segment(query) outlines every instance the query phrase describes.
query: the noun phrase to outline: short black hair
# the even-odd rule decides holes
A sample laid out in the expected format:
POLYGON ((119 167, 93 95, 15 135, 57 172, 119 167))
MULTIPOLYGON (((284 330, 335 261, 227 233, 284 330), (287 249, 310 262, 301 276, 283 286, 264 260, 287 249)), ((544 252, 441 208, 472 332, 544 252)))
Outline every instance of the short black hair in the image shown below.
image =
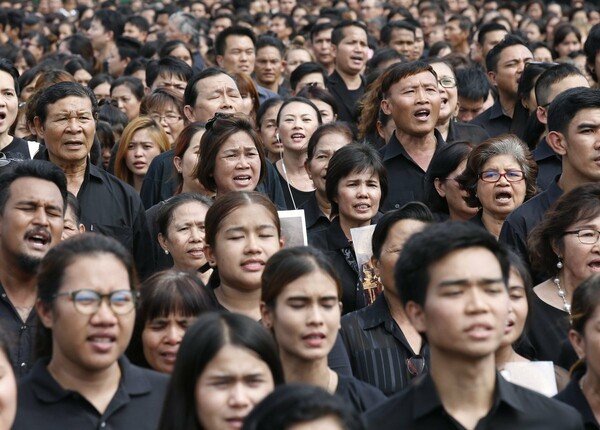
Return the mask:
POLYGON ((123 33, 124 25, 123 15, 116 11, 109 9, 99 9, 94 15, 92 19, 100 22, 103 27, 107 32, 112 31, 114 40, 123 33))
POLYGON ((547 123, 549 131, 555 131, 566 135, 571 122, 578 112, 585 109, 600 109, 600 91, 590 88, 580 87, 567 90, 557 96, 552 102, 548 110, 548 116, 547 123))
POLYGON ((285 46, 282 41, 275 37, 267 35, 262 35, 258 37, 255 45, 256 53, 262 48, 267 47, 275 47, 279 51, 282 58, 285 54, 285 46))
POLYGON ((334 29, 334 25, 332 23, 328 22, 325 22, 316 24, 311 28, 310 32, 310 36, 311 44, 314 40, 314 37, 318 34, 326 30, 332 30, 334 29))
POLYGON ((384 72, 381 78, 381 92, 384 98, 387 98, 391 87, 398 82, 407 77, 416 75, 423 72, 431 72, 437 81, 437 75, 431 65, 419 60, 411 61, 412 62, 394 64, 384 72))
POLYGON ((552 86, 557 83, 570 76, 576 76, 578 75, 584 77, 578 67, 572 64, 562 63, 563 64, 558 64, 551 67, 540 74, 535 84, 535 91, 536 101, 538 106, 546 106, 549 102, 548 98, 551 91, 552 86))
POLYGON ((388 23, 380 30, 380 40, 385 46, 389 45, 394 30, 405 30, 409 31, 414 35, 416 35, 416 27, 412 24, 406 21, 393 21, 388 23))
POLYGON ((519 37, 514 35, 508 34, 505 38, 491 49, 488 53, 485 59, 487 71, 497 72, 497 68, 499 59, 502 52, 506 48, 517 45, 521 45, 529 49, 527 45, 523 39, 519 37))
POLYGON ((463 15, 458 14, 454 14, 448 18, 447 22, 456 21, 458 21, 459 25, 459 29, 462 31, 467 31, 470 36, 473 26, 473 24, 469 18, 463 15))
POLYGON ((496 31, 507 31, 506 27, 499 23, 495 22, 489 22, 484 24, 479 28, 478 32, 477 41, 480 45, 484 45, 485 37, 488 33, 496 31))
POLYGON ((193 107, 195 106, 198 95, 198 91, 195 85, 200 81, 207 78, 223 74, 229 76, 230 76, 224 69, 216 67, 210 67, 205 69, 200 72, 195 74, 188 80, 184 94, 183 100, 184 104, 193 107))
POLYGON ((295 90, 299 81, 305 76, 309 74, 316 73, 321 73, 324 79, 324 82, 327 82, 327 73, 325 69, 320 64, 313 62, 308 62, 300 65, 291 73, 290 78, 290 89, 295 90))
POLYGON ((401 301, 405 305, 411 301, 423 307, 425 303, 429 281, 429 269, 436 263, 455 251, 471 248, 483 248, 489 250, 497 259, 501 267, 504 283, 507 283, 510 268, 507 251, 502 244, 498 242, 494 236, 481 227, 468 221, 434 224, 411 236, 406 242, 395 267, 394 274, 396 288, 401 301))
POLYGON ((359 21, 345 20, 335 26, 331 37, 331 41, 333 45, 338 46, 345 36, 344 31, 346 28, 353 27, 357 27, 362 29, 368 37, 369 32, 365 24, 359 21))
POLYGON ((36 104, 36 110, 35 114, 40 120, 42 124, 45 124, 48 112, 48 106, 57 102, 67 97, 71 96, 90 99, 93 117, 96 119, 98 115, 98 104, 95 96, 91 89, 76 82, 64 81, 52 85, 43 90, 40 94, 36 104))
POLYGON ((120 86, 125 86, 130 89, 132 93, 140 102, 144 96, 144 86, 143 82, 139 79, 135 77, 131 76, 122 76, 122 77, 115 79, 111 85, 111 96, 114 89, 120 86))
POLYGON ((124 36, 120 36, 116 38, 116 44, 120 59, 123 60, 127 58, 132 60, 140 56, 141 43, 135 39, 128 37, 124 36))
POLYGON ((20 95, 19 77, 19 73, 17 69, 14 65, 10 60, 4 58, 0 58, 0 70, 5 72, 12 76, 13 79, 15 92, 17 97, 20 95))
POLYGON ((482 68, 478 66, 471 66, 473 67, 463 68, 456 70, 457 86, 458 96, 463 97, 469 100, 475 101, 482 100, 486 101, 492 88, 488 78, 482 68))
POLYGON ((150 61, 146 68, 146 84, 148 88, 151 88, 156 79, 160 76, 174 76, 186 82, 188 82, 192 76, 193 70, 188 64, 178 58, 170 57, 166 57, 159 60, 150 61))
POLYGON ((150 28, 149 24, 147 20, 147 19, 140 15, 134 15, 129 17, 125 20, 124 24, 128 23, 134 26, 143 32, 148 32, 150 28))
POLYGON ((227 47, 227 43, 226 39, 230 36, 245 36, 249 37, 252 41, 253 45, 256 46, 257 40, 255 33, 250 29, 246 27, 237 26, 233 26, 225 29, 218 34, 215 41, 215 51, 216 55, 224 55, 227 47))

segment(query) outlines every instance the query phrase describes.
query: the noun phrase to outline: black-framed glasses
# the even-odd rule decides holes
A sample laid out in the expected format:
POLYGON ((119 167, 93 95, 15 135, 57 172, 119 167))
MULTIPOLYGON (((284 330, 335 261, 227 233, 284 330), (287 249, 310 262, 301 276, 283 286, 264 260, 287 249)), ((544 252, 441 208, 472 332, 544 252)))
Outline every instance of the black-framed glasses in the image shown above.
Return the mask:
POLYGON ((212 129, 215 122, 220 119, 227 119, 233 117, 234 115, 233 113, 229 113, 217 112, 214 116, 207 121, 205 127, 206 131, 208 131, 212 129))
POLYGON ((509 182, 518 182, 524 179, 524 175, 523 171, 517 170, 511 170, 506 172, 502 173, 495 171, 485 171, 480 173, 479 177, 482 181, 490 183, 495 183, 499 181, 502 176, 509 182))
POLYGON ((447 76, 439 79, 438 82, 442 87, 447 88, 453 88, 457 86, 457 84, 456 79, 452 77, 447 76))
POLYGON ((79 290, 55 294, 53 297, 68 296, 72 302, 75 308, 78 312, 84 315, 92 315, 99 311, 103 299, 107 299, 109 306, 114 313, 118 315, 124 315, 134 310, 139 293, 131 290, 120 290, 105 294, 101 294, 93 290, 79 290))
POLYGON ((410 357, 405 360, 408 372, 411 376, 415 377, 420 375, 424 372, 426 365, 425 358, 421 355, 415 355, 410 357))
POLYGON ((172 113, 168 113, 164 115, 162 115, 158 113, 154 113, 149 115, 152 119, 158 123, 159 123, 164 119, 167 124, 172 124, 177 122, 183 118, 179 115, 172 113))
POLYGON ((565 234, 576 234, 580 243, 585 244, 592 245, 597 243, 600 237, 600 231, 593 229, 589 229, 581 229, 570 231, 566 231, 565 234))

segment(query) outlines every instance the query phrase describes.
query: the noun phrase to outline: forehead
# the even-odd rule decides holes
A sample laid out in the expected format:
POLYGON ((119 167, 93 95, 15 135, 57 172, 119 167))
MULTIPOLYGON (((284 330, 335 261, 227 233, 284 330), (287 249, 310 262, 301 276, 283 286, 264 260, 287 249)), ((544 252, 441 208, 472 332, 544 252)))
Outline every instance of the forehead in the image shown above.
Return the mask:
POLYGON ((367 40, 367 34, 363 28, 355 26, 351 26, 343 28, 343 36, 342 40, 349 39, 362 39, 367 40))
POLYGON ((91 100, 87 97, 71 96, 67 96, 63 98, 58 100, 54 103, 47 105, 47 110, 48 114, 57 113, 67 111, 85 111, 92 112, 92 104, 91 100))
POLYGON ((423 83, 428 84, 432 84, 437 85, 437 81, 434 75, 429 71, 425 71, 412 75, 406 76, 402 78, 392 85, 391 89, 395 87, 402 88, 404 87, 417 85, 423 83))
POLYGON ((407 29, 399 28, 397 28, 392 30, 392 38, 403 38, 414 39, 415 35, 413 32, 407 29))
POLYGON ((429 265, 428 270, 430 281, 430 286, 437 286, 446 281, 463 280, 467 280, 494 279, 502 277, 502 272, 499 261, 493 253, 486 248, 478 247, 471 247, 453 251, 441 259, 429 265))
POLYGON ((577 112, 577 113, 569 124, 569 129, 575 129, 580 125, 585 123, 589 123, 593 124, 597 126, 600 125, 600 108, 586 108, 588 109, 583 109, 577 112))
POLYGON ((5 88, 9 88, 14 89, 15 87, 14 80, 12 76, 7 72, 3 71, 0 71, 0 88, 5 89, 5 88))
POLYGON ((509 46, 502 50, 500 56, 500 61, 509 61, 514 59, 527 58, 531 58, 532 54, 530 50, 524 45, 517 44, 515 45, 509 46))
POLYGON ((12 182, 9 187, 9 201, 34 200, 43 199, 63 207, 63 198, 57 185, 50 181, 33 177, 21 177, 12 182))
POLYGON ((281 55, 280 50, 273 46, 265 46, 257 50, 257 57, 276 57, 280 59, 281 59, 281 55))
POLYGON ((255 48, 251 38, 247 36, 243 35, 231 35, 225 38, 226 49, 244 48, 255 48))
POLYGON ((313 82, 315 81, 324 82, 324 79, 322 73, 316 72, 312 73, 310 73, 305 75, 301 78, 299 82, 301 83, 308 82, 313 82))
POLYGON ((302 102, 297 101, 286 104, 281 110, 280 115, 293 115, 297 114, 299 115, 312 114, 316 116, 316 113, 312 106, 309 105, 309 104, 302 102))
POLYGON ((220 89, 225 86, 237 89, 237 85, 233 79, 229 75, 225 74, 220 74, 208 77, 207 77, 198 81, 196 85, 198 92, 207 92, 218 88, 220 89))
POLYGON ((443 75, 447 75, 454 76, 454 72, 452 70, 447 64, 443 63, 432 63, 431 66, 439 77, 443 75))

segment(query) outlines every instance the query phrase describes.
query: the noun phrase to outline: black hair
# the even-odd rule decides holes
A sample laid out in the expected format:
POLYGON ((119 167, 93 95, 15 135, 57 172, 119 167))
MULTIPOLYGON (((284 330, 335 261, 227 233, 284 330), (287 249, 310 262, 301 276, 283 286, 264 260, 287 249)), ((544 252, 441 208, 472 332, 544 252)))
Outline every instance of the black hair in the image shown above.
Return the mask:
MULTIPOLYGON (((535 84, 535 92, 537 104, 539 106, 546 106, 550 101, 548 100, 553 85, 570 76, 584 76, 581 72, 578 67, 572 64, 563 63, 554 65, 541 73, 535 84)), ((525 70, 529 68, 528 66, 525 70)))
POLYGON ((277 117, 277 125, 279 126, 281 118, 281 113, 286 106, 291 103, 296 102, 303 103, 308 105, 315 111, 319 125, 323 124, 322 123, 322 118, 319 110, 313 102, 308 99, 301 97, 296 96, 294 97, 290 97, 285 99, 279 110, 277 117))
POLYGON ((121 60, 128 58, 131 60, 136 58, 140 56, 141 45, 140 42, 135 39, 128 37, 124 36, 120 36, 116 38, 116 44, 118 53, 121 60))
POLYGON ((132 15, 125 20, 124 24, 128 23, 138 28, 140 31, 145 32, 149 32, 150 28, 150 26, 147 20, 147 19, 140 15, 132 15))
POLYGON ((527 48, 527 44, 519 37, 514 35, 508 34, 507 36, 490 50, 485 58, 486 68, 489 72, 497 72, 497 68, 500 57, 502 52, 507 48, 512 46, 521 45, 527 48))
POLYGON ((474 66, 467 68, 456 70, 457 86, 458 96, 472 101, 487 100, 491 89, 491 85, 489 80, 482 68, 478 66, 474 66))
POLYGON ((353 21, 347 20, 343 21, 335 26, 331 38, 331 43, 336 46, 338 46, 340 42, 344 39, 345 35, 344 29, 351 27, 357 27, 363 29, 366 35, 370 34, 365 24, 359 21, 353 21))
POLYGON ((381 29, 380 34, 380 40, 382 44, 386 46, 390 43, 394 30, 405 30, 410 31, 414 36, 416 31, 415 26, 405 21, 393 21, 388 23, 381 29))
POLYGON ((41 92, 37 101, 35 114, 40 120, 41 124, 45 124, 48 112, 48 106, 57 102, 67 97, 71 97, 71 96, 90 99, 93 118, 97 118, 98 114, 98 104, 92 90, 76 82, 63 81, 52 85, 48 87, 41 92))
POLYGON ((93 76, 88 83, 88 88, 92 90, 96 88, 98 86, 104 83, 108 83, 112 85, 114 78, 110 75, 106 73, 101 73, 93 76))
POLYGON ((67 193, 66 200, 68 208, 71 209, 72 213, 73 213, 77 227, 80 223, 81 215, 81 208, 79 202, 74 194, 69 191, 67 193))
POLYGON ((255 47, 257 42, 256 36, 252 30, 248 28, 239 26, 233 26, 225 29, 218 34, 215 41, 215 53, 220 56, 224 55, 227 47, 227 43, 226 39, 230 36, 246 36, 250 38, 255 47))
POLYGON ((306 162, 310 162, 313 158, 315 149, 323 137, 330 134, 344 134, 348 139, 348 143, 352 142, 354 138, 354 134, 352 129, 349 124, 341 121, 335 121, 329 123, 323 124, 318 127, 310 137, 307 147, 307 157, 306 162))
POLYGON ((159 233, 168 238, 168 228, 173 219, 173 214, 177 208, 187 203, 196 202, 203 204, 208 208, 212 206, 213 200, 206 196, 196 193, 182 193, 172 197, 165 201, 159 209, 156 220, 156 226, 159 233))
POLYGON ((310 39, 312 44, 314 38, 317 34, 322 32, 326 30, 333 30, 335 26, 331 23, 327 22, 324 22, 316 24, 311 28, 310 33, 310 39))
POLYGON ((144 86, 143 82, 139 79, 135 77, 131 76, 123 76, 114 80, 111 86, 111 95, 115 88, 121 86, 125 86, 129 89, 139 102, 144 96, 144 86))
POLYGON ((19 77, 19 73, 17 69, 12 62, 4 58, 0 58, 0 71, 3 71, 9 74, 13 79, 14 87, 17 98, 20 94, 19 77))
POLYGON ((268 99, 261 103, 256 115, 256 127, 259 131, 262 126, 262 122, 263 118, 269 109, 278 104, 283 103, 283 99, 279 97, 273 97, 268 99))
POLYGON ((283 43, 277 38, 272 36, 266 35, 262 35, 258 37, 256 42, 255 49, 257 53, 261 48, 268 47, 275 47, 279 52, 282 58, 285 53, 285 47, 283 43))
POLYGON ((586 56, 586 68, 592 77, 595 82, 598 82, 598 74, 600 74, 600 71, 595 70, 595 66, 594 66, 598 53, 600 53, 600 25, 596 23, 592 28, 589 33, 584 44, 583 49, 586 56))
POLYGON ((315 99, 323 102, 331 106, 334 116, 338 116, 338 110, 336 100, 332 94, 326 89, 314 86, 305 86, 298 92, 297 97, 302 97, 311 100, 315 99))
POLYGON ((405 60, 404 56, 394 49, 392 48, 381 48, 376 51, 372 57, 367 63, 367 70, 371 73, 375 73, 373 80, 377 78, 381 71, 379 70, 381 64, 395 60, 401 62, 405 60))
POLYGON ((327 74, 325 69, 320 64, 313 62, 308 62, 301 64, 291 73, 290 78, 290 89, 295 90, 299 81, 305 76, 309 74, 316 73, 321 73, 324 79, 324 82, 327 82, 327 74))
POLYGON ((159 58, 164 58, 170 56, 175 49, 179 47, 182 47, 186 49, 190 55, 190 59, 193 57, 193 53, 189 46, 185 42, 181 40, 172 40, 168 41, 162 45, 159 51, 159 58))
POLYGON ((192 68, 188 64, 181 60, 173 57, 166 57, 157 61, 155 60, 149 62, 146 68, 146 87, 151 88, 155 81, 160 76, 172 76, 182 80, 183 81, 188 82, 192 76, 193 72, 192 68))
POLYGON ((431 72, 437 81, 437 75, 431 66, 425 62, 417 60, 405 63, 397 63, 388 68, 383 74, 381 78, 381 87, 380 91, 384 98, 389 97, 389 92, 392 86, 407 77, 416 75, 423 72, 431 72))
POLYGON ((123 33, 124 23, 123 16, 119 12, 109 9, 99 9, 94 15, 92 19, 100 22, 105 31, 112 31, 114 40, 123 33))
POLYGON ((478 33, 477 41, 479 45, 483 45, 485 41, 485 37, 488 33, 496 31, 507 31, 505 26, 499 23, 495 22, 489 22, 484 24, 479 28, 478 33))
POLYGON ((494 236, 476 224, 466 221, 429 225, 423 231, 413 234, 406 242, 395 267, 394 274, 396 288, 401 301, 405 305, 411 301, 422 307, 425 303, 429 281, 429 272, 432 266, 453 252, 469 248, 484 248, 493 253, 500 265, 505 286, 507 284, 510 266, 505 246, 498 242, 494 236))
POLYGON ((199 81, 210 77, 217 76, 222 74, 230 76, 224 69, 216 67, 209 67, 194 75, 188 80, 184 94, 183 99, 184 105, 194 107, 198 96, 198 90, 196 87, 199 81))
POLYGON ((139 71, 142 70, 145 72, 147 65, 150 61, 148 58, 140 57, 131 60, 124 69, 123 76, 130 76, 139 71))
POLYGON ((569 89, 558 95, 552 102, 549 107, 547 120, 548 130, 559 132, 566 136, 568 131, 569 126, 574 117, 582 110, 587 109, 600 109, 600 90, 581 87, 569 89))

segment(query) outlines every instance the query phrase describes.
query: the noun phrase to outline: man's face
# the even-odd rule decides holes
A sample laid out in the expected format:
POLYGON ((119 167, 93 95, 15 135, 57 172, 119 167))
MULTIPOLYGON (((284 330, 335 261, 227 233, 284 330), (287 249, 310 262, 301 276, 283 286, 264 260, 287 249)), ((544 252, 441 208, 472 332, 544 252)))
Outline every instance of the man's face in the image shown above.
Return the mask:
POLYGON ((303 76, 298 82, 295 89, 294 93, 297 94, 303 88, 308 85, 310 85, 325 89, 326 85, 324 78, 322 73, 310 73, 303 76))
POLYGON ((181 31, 180 21, 178 20, 169 19, 166 31, 166 39, 169 41, 177 40, 181 40, 188 44, 191 39, 191 36, 182 32, 181 31))
POLYGON ((466 359, 480 359, 492 356, 500 344, 508 321, 509 301, 507 289, 503 279, 500 265, 496 257, 487 248, 473 247, 455 251, 430 266, 428 271, 429 279, 424 307, 409 303, 407 309, 411 321, 418 331, 426 334, 430 348, 442 356, 462 357, 466 359))
POLYGON ((414 75, 405 77, 391 86, 388 97, 383 100, 381 104, 382 110, 393 118, 399 138, 403 134, 416 137, 422 137, 433 132, 439 117, 441 99, 436 78, 429 70, 414 75))
POLYGON ((275 33, 278 38, 283 40, 287 40, 290 36, 292 32, 292 29, 286 26, 286 20, 282 17, 274 17, 271 21, 269 30, 275 33))
POLYGON ((446 25, 444 31, 444 37, 447 42, 454 48, 461 46, 467 40, 468 36, 467 32, 460 29, 459 22, 458 20, 450 20, 446 25))
POLYGON ((457 117, 459 121, 464 122, 469 122, 485 110, 484 106, 485 102, 484 99, 474 100, 467 99, 459 96, 459 108, 457 117))
POLYGON ((63 212, 64 202, 59 189, 53 182, 31 177, 23 177, 14 181, 9 188, 9 197, 3 212, 0 216, 0 244, 2 259, 13 267, 31 275, 35 274, 37 266, 48 250, 60 241, 63 228, 63 212))
POLYGON ((224 55, 217 55, 216 59, 219 66, 232 73, 238 72, 250 75, 254 69, 255 57, 255 48, 251 38, 247 36, 239 35, 231 35, 226 38, 226 45, 224 55))
POLYGON ((0 135, 7 133, 9 129, 15 121, 18 113, 18 105, 19 101, 15 89, 14 79, 10 74, 4 71, 0 71, 0 135))
POLYGON ((365 66, 367 59, 368 51, 367 34, 362 28, 350 26, 344 29, 344 38, 340 41, 338 46, 332 45, 336 60, 336 67, 345 74, 356 75, 362 72, 365 66))
POLYGON ((519 82, 523 71, 526 64, 533 60, 533 56, 531 52, 526 46, 518 44, 511 46, 505 48, 500 54, 496 72, 489 71, 488 74, 492 82, 497 88, 499 93, 508 97, 516 97, 519 82))
POLYGON ((278 84, 281 78, 284 67, 280 52, 276 47, 270 46, 266 46, 257 51, 256 55, 255 72, 257 82, 262 85, 263 83, 267 85, 278 84))
POLYGON ((87 35, 90 40, 93 47, 95 51, 101 51, 105 48, 107 44, 112 38, 112 32, 107 32, 100 21, 93 19, 92 20, 89 30, 87 31, 87 35))
POLYGON ((590 84, 584 76, 580 75, 572 75, 566 77, 559 81, 551 85, 547 100, 541 100, 539 101, 547 106, 538 106, 538 112, 537 119, 543 124, 547 124, 548 105, 560 94, 568 89, 580 87, 590 88, 590 84))
POLYGON ((108 56, 106 57, 107 71, 113 78, 117 78, 123 75, 124 70, 129 62, 127 59, 121 59, 117 46, 114 46, 109 52, 108 56))
POLYGON ((228 28, 232 26, 232 22, 230 18, 226 17, 223 17, 215 19, 213 25, 211 29, 211 34, 214 34, 214 38, 217 35, 226 28, 228 28))
POLYGON ((47 116, 43 125, 39 117, 34 118, 37 134, 43 138, 49 154, 50 160, 61 167, 85 162, 94 140, 96 122, 92 112, 92 102, 88 97, 68 96, 47 106, 47 116))
POLYGON ((147 36, 147 32, 142 31, 137 27, 134 25, 130 23, 126 23, 124 27, 123 36, 129 37, 138 41, 143 44, 145 41, 147 36))
POLYGON ((409 58, 411 61, 415 61, 421 58, 423 54, 425 44, 423 32, 422 28, 417 27, 415 30, 415 42, 411 57, 409 58))
POLYGON ((484 60, 491 49, 504 39, 508 33, 506 30, 497 30, 486 33, 484 39, 481 49, 482 55, 484 60))
POLYGON ((225 74, 221 74, 208 77, 197 82, 196 87, 198 94, 194 107, 186 105, 184 109, 186 116, 190 122, 200 121, 205 122, 212 118, 217 112, 228 113, 234 113, 240 111, 242 100, 239 90, 234 80, 229 76, 225 74))
POLYGON ((405 29, 394 29, 392 32, 389 44, 388 46, 408 58, 412 57, 412 53, 414 49, 415 39, 415 34, 409 30, 405 29))
POLYGON ((182 95, 183 95, 188 82, 176 76, 171 75, 167 75, 161 74, 155 80, 153 84, 151 89, 152 91, 159 88, 167 88, 172 90, 182 95))
POLYGON ((379 16, 382 16, 383 12, 383 8, 378 4, 378 0, 362 0, 360 3, 360 15, 363 21, 367 23, 372 19, 379 16))
POLYGON ((334 56, 331 41, 331 36, 333 29, 328 29, 320 32, 314 35, 312 42, 312 49, 315 56, 317 62, 325 66, 331 64, 334 60, 334 56))
POLYGON ((435 13, 431 10, 427 10, 422 13, 419 17, 419 22, 426 36, 430 34, 431 29, 437 24, 437 18, 435 13))

